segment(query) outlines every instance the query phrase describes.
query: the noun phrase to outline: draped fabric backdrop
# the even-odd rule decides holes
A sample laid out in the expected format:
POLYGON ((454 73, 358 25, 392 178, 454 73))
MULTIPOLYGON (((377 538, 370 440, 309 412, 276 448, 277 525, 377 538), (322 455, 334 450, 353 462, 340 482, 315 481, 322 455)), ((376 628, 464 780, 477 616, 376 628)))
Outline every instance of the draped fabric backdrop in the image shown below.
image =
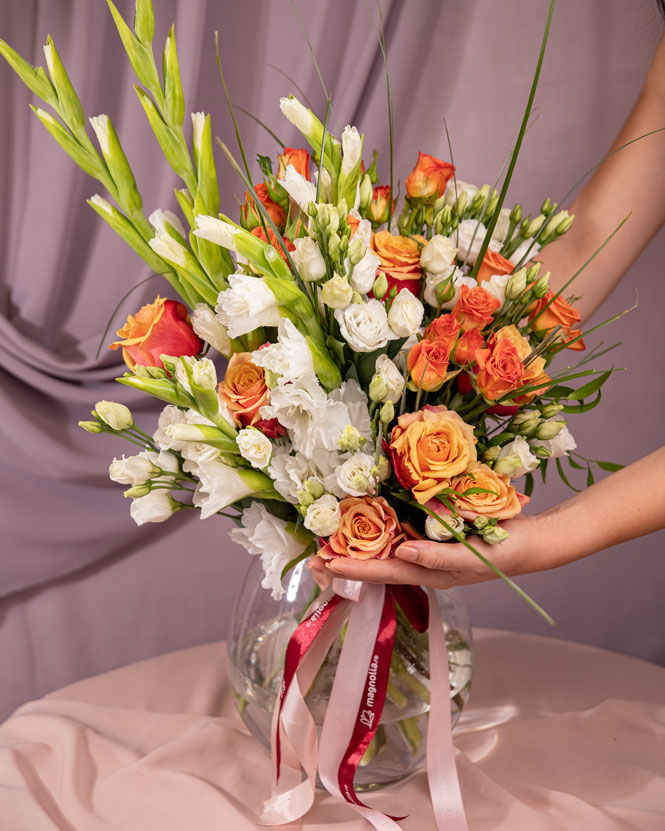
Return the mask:
MULTIPOLYGON (((113 382, 123 370, 119 353, 95 353, 110 312, 124 293, 150 273, 147 268, 84 203, 98 188, 57 147, 27 107, 31 96, 4 62, 0 67, 0 278, 1 445, 2 471, 0 582, 0 714, 61 684, 157 653, 222 637, 249 557, 226 538, 226 520, 199 522, 195 513, 178 515, 164 525, 135 527, 120 487, 107 481, 106 467, 113 456, 133 452, 116 439, 86 435, 76 425, 100 398, 128 403, 143 428, 153 430, 159 405, 113 382)), ((395 119, 395 169, 402 180, 414 164, 418 148, 448 159, 443 119, 448 121, 459 178, 477 183, 493 182, 515 138, 528 93, 548 4, 545 0, 479 0, 462 3, 434 0, 383 0, 395 119)), ((509 196, 534 211, 546 194, 555 199, 606 151, 637 95, 663 28, 651 0, 559 0, 536 103, 541 115, 527 137, 509 196)), ((212 112, 214 132, 233 145, 233 132, 215 65, 213 33, 217 28, 232 99, 264 120, 287 145, 303 142, 278 111, 278 97, 301 89, 314 106, 323 111, 325 99, 297 19, 288 0, 155 0, 158 45, 174 20, 188 110, 212 112)), ((553 614, 559 625, 552 631, 505 586, 494 582, 464 590, 475 624, 552 634, 664 662, 662 533, 616 548, 556 572, 522 578, 521 583, 553 614)), ((136 173, 146 211, 175 207, 176 178, 163 160, 132 89, 133 77, 104 0, 1 0, 0 35, 35 64, 44 64, 41 47, 50 32, 89 115, 110 114, 136 173)), ((601 406, 570 425, 585 456, 627 463, 659 446, 665 386, 652 355, 662 355, 663 261, 665 239, 661 233, 598 314, 598 321, 631 305, 639 287, 639 308, 602 335, 625 345, 611 357, 629 371, 613 376, 601 406)), ((298 4, 334 105, 333 130, 355 123, 366 134, 365 147, 381 152, 380 175, 387 182, 388 131, 384 68, 376 37, 376 6, 370 1, 320 0, 298 4)), ((279 149, 263 128, 241 114, 241 132, 250 158, 279 149)), ((135 291, 121 306, 112 329, 159 291, 169 296, 169 286, 158 277, 135 291)), ((243 187, 219 153, 223 209, 234 216, 243 187)), ((568 496, 564 486, 555 482, 532 502, 538 510, 568 496)), ((129 19, 134 2, 120 0, 117 7, 129 19)))

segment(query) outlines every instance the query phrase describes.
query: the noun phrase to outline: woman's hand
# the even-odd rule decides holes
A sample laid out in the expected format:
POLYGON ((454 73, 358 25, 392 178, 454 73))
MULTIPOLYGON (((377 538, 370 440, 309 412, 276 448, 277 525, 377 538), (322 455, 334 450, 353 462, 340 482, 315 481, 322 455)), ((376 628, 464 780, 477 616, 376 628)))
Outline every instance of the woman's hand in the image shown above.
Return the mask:
MULTIPOLYGON (((359 560, 348 557, 342 557, 327 561, 317 556, 310 558, 308 563, 319 586, 326 587, 334 577, 377 583, 422 585, 442 589, 489 580, 498 576, 472 552, 460 543, 439 543, 428 540, 409 540, 398 547, 393 558, 382 560, 359 560)), ((502 523, 502 527, 511 534, 505 542, 495 545, 488 545, 478 536, 469 537, 468 543, 509 577, 543 569, 541 554, 543 539, 538 516, 525 516, 502 523)))

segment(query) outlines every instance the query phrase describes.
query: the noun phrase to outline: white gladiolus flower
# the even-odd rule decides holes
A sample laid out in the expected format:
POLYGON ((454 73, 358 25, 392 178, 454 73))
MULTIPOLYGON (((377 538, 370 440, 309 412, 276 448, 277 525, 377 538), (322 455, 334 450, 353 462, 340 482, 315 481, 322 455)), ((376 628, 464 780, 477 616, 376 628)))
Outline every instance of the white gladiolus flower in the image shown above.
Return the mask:
POLYGON ((261 278, 240 274, 230 274, 229 278, 230 288, 219 292, 216 314, 221 323, 227 327, 230 338, 238 338, 262 326, 277 326, 282 319, 274 295, 261 278))
POLYGON ((282 97, 279 103, 281 111, 286 118, 302 133, 307 136, 310 134, 312 127, 312 116, 309 110, 300 103, 297 99, 282 97))
POLYGON ((349 175, 350 173, 360 160, 362 149, 362 139, 356 127, 347 125, 344 129, 342 136, 342 170, 345 175, 349 175))
MULTIPOLYGON (((480 221, 473 219, 467 219, 460 222, 458 229, 451 235, 458 245, 457 260, 473 265, 478 255, 486 234, 486 228, 480 221)), ((500 243, 495 240, 491 240, 489 244, 488 250, 498 251, 501 247, 500 243)))
POLYGON ((244 510, 241 518, 242 526, 231 530, 229 535, 233 541, 241 545, 252 555, 260 555, 264 571, 264 578, 261 584, 263 588, 271 590, 273 599, 279 600, 285 592, 281 584, 281 573, 285 566, 303 552, 305 545, 297 540, 287 531, 285 522, 269 513, 261 503, 255 502, 244 510))
POLYGON ((372 457, 362 452, 355 453, 336 469, 336 477, 339 488, 346 494, 358 497, 374 491, 376 483, 371 471, 374 466, 374 461, 372 457))
POLYGON ((259 430, 250 427, 240 430, 236 438, 236 442, 238 446, 241 456, 245 459, 255 468, 262 470, 268 466, 272 453, 272 444, 268 438, 259 430))
POLYGON ((295 250, 291 255, 303 280, 307 282, 315 282, 320 280, 327 274, 326 265, 320 249, 317 243, 310 237, 303 237, 294 239, 295 250))
POLYGON ((239 230, 236 226, 211 216, 200 214, 195 217, 195 227, 194 234, 199 237, 207 240, 225 248, 233 250, 235 245, 234 239, 239 230))
POLYGON ((95 194, 89 199, 89 203, 94 206, 108 214, 111 215, 113 214, 113 206, 105 198, 98 194, 95 194))
POLYGON ((179 266, 184 266, 186 263, 186 249, 167 233, 164 230, 148 241, 149 246, 163 259, 179 266))
POLYGON ((339 325, 342 336, 355 352, 370 352, 386 346, 388 341, 396 338, 388 324, 387 314, 384 305, 375 298, 367 302, 359 304, 353 304, 345 309, 335 311, 335 317, 339 325))
POLYGON ((381 376, 386 385, 388 391, 384 399, 393 403, 397 403, 401 398, 405 383, 404 378, 402 374, 394 362, 386 355, 382 354, 377 358, 375 366, 375 372, 381 376))
POLYGON ((503 244, 506 238, 510 224, 510 216, 511 210, 508 208, 502 208, 491 238, 503 244))
POLYGON ((512 442, 502 447, 494 467, 496 472, 505 474, 512 478, 517 478, 536 469, 540 462, 539 458, 532 453, 529 443, 521 436, 517 436, 512 442))
MULTIPOLYGON (((428 515, 425 522, 425 531, 428 538, 440 542, 453 538, 453 533, 447 529, 444 525, 432 516, 428 515)), ((464 527, 464 521, 462 517, 458 516, 454 517, 447 513, 441 513, 441 517, 453 531, 459 533, 463 531, 464 527)))
POLYGON ((142 497, 133 500, 130 509, 130 515, 137 525, 142 525, 146 523, 153 523, 162 522, 170 518, 171 515, 179 509, 178 503, 174 500, 166 490, 161 489, 153 491, 142 497))
POLYGON ((198 303, 195 307, 190 316, 191 323, 195 333, 204 341, 212 346, 216 351, 225 356, 229 357, 231 349, 231 343, 226 329, 217 319, 214 313, 206 303, 198 303))
MULTIPOLYGON (((107 114, 101 114, 88 119, 94 131, 103 154, 107 156, 109 152, 109 119, 107 114)), ((51 47, 47 44, 50 53, 51 47)))
POLYGON ((187 416, 185 411, 173 405, 166 405, 160 414, 158 421, 158 427, 153 435, 153 439, 159 448, 163 450, 171 450, 180 451, 184 443, 173 441, 172 437, 166 432, 167 427, 176 424, 183 424, 187 423, 187 416))
POLYGON ((490 294, 499 300, 502 307, 506 301, 506 287, 512 275, 492 275, 488 280, 484 280, 481 287, 490 294))
MULTIPOLYGON (((314 375, 296 384, 290 383, 277 385, 271 392, 271 399, 269 404, 262 407, 260 411, 261 417, 267 419, 276 418, 286 428, 295 449, 311 458, 317 443, 317 431, 324 423, 324 413, 327 408, 328 400, 324 391, 314 375)), ((339 433, 344 428, 342 424, 339 433)))
POLYGON ((196 112, 191 114, 192 126, 192 142, 198 153, 200 153, 203 130, 204 130, 206 116, 204 112, 196 112))
POLYGON ((201 519, 208 518, 237 500, 250 496, 254 493, 254 488, 244 480, 241 470, 229 466, 216 459, 211 461, 204 461, 198 464, 196 472, 199 480, 193 499, 193 504, 201 509, 201 519))
POLYGON ((438 308, 437 287, 448 279, 452 271, 452 281, 455 291, 453 297, 441 305, 442 310, 451 310, 457 302, 459 298, 461 288, 464 284, 470 288, 478 285, 476 279, 466 276, 459 268, 456 267, 446 272, 439 274, 433 274, 427 273, 425 286, 424 299, 429 305, 438 308))
POLYGON ((192 356, 181 356, 176 365, 175 374, 177 380, 186 390, 189 394, 193 394, 191 388, 185 364, 191 369, 193 383, 204 389, 214 390, 217 386, 217 378, 216 369, 211 360, 207 358, 197 359, 192 356))
POLYGON ((289 164, 286 168, 284 175, 280 180, 280 183, 304 213, 307 213, 309 204, 316 201, 316 186, 301 174, 296 171, 293 165, 289 164))
POLYGON ((167 223, 179 233, 183 238, 187 239, 187 234, 178 216, 168 210, 156 209, 149 217, 150 224, 157 233, 168 233, 164 224, 167 223))
POLYGON ((534 440, 533 444, 537 446, 542 446, 551 451, 551 458, 555 458, 566 455, 577 447, 575 440, 567 427, 564 427, 559 434, 552 439, 548 440, 534 440))
POLYGON ((339 505, 339 501, 333 496, 329 494, 325 494, 308 506, 303 525, 317 536, 328 537, 333 534, 338 530, 341 519, 341 511, 339 505))
POLYGON ((368 246, 362 259, 354 267, 350 280, 352 288, 361 294, 367 294, 371 290, 376 278, 376 272, 380 265, 380 257, 368 246))
POLYGON ((418 331, 424 314, 424 307, 418 298, 410 291, 404 288, 397 294, 392 303, 387 317, 389 326, 398 337, 409 337, 418 331))
POLYGON ((451 266, 454 262, 457 251, 453 238, 437 234, 432 237, 423 247, 421 253, 420 262, 424 271, 434 274, 448 273, 451 266))
POLYGON ((252 353, 252 361, 255 365, 270 371, 281 378, 282 382, 297 382, 314 374, 312 354, 305 338, 288 318, 282 318, 279 323, 278 332, 278 341, 252 353))
POLYGON ((127 457, 124 456, 120 459, 114 458, 109 467, 109 478, 113 481, 123 485, 127 485, 132 486, 146 483, 152 476, 158 472, 156 468, 144 452, 138 455, 127 457))
POLYGON ((470 183, 457 179, 450 179, 447 185, 445 195, 445 203, 452 206, 459 197, 464 193, 467 195, 467 204, 471 202, 471 201, 478 191, 478 187, 470 183))

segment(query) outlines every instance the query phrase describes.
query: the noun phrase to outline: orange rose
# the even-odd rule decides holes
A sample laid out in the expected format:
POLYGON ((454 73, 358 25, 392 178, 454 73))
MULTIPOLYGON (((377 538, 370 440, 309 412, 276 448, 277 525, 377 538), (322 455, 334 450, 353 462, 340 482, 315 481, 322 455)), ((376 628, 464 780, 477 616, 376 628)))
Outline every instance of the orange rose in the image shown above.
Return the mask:
POLYGON ((445 193, 447 183, 453 176, 455 168, 452 164, 440 160, 430 155, 419 152, 417 164, 414 169, 405 180, 405 185, 408 196, 417 199, 427 199, 434 200, 445 193))
MULTIPOLYGON (((268 228, 269 240, 262 226, 257 226, 250 232, 255 236, 263 241, 272 245, 280 254, 285 261, 286 259, 282 246, 280 245, 274 232, 269 226, 268 228)), ((295 246, 289 239, 282 237, 288 251, 295 251, 295 246)))
POLYGON ((135 316, 129 315, 124 326, 117 330, 117 335, 124 340, 113 342, 108 348, 115 349, 123 348, 123 359, 132 372, 136 365, 163 367, 160 355, 164 354, 172 356, 193 356, 199 354, 203 347, 203 342, 195 333, 190 323, 186 307, 182 303, 162 298, 158 296, 154 302, 143 306, 135 316))
POLYGON ((480 284, 486 280, 488 280, 494 275, 504 275, 511 274, 514 269, 514 264, 497 252, 488 249, 485 254, 481 265, 476 277, 478 283, 480 284))
POLYGON ((420 254, 421 248, 416 240, 420 240, 423 244, 427 241, 421 236, 414 239, 392 234, 385 230, 372 235, 372 247, 380 259, 380 268, 386 275, 388 282, 389 288, 396 287, 398 292, 403 288, 407 288, 417 296, 420 290, 420 282, 422 274, 420 264, 420 254))
MULTIPOLYGON (((532 324, 532 329, 538 337, 542 338, 557 325, 561 325, 562 329, 560 333, 567 344, 581 334, 581 330, 571 328, 575 324, 581 322, 581 317, 578 311, 571 306, 563 297, 557 296, 553 301, 554 293, 549 289, 544 297, 533 304, 529 311, 529 320, 532 324)), ((582 339, 568 345, 569 349, 577 351, 584 350, 586 345, 582 339)))
POLYGON ((340 502, 341 519, 339 529, 330 536, 327 543, 317 553, 325 559, 346 556, 362 560, 375 559, 385 559, 391 556, 396 547, 406 539, 414 539, 418 536, 407 523, 400 524, 395 511, 383 497, 362 496, 346 498, 340 502))
MULTIPOLYGON (((367 218, 372 222, 379 225, 388 221, 390 209, 390 186, 377 186, 373 187, 373 196, 367 212, 367 218)), ((393 208, 394 210, 395 200, 393 200, 393 208)))
POLYGON ((415 413, 406 413, 400 416, 397 424, 393 429, 388 450, 395 475, 401 484, 412 491, 414 497, 420 504, 424 504, 448 486, 451 478, 465 471, 477 458, 473 430, 455 411, 449 410, 444 406, 426 407, 415 413))
POLYGON ((479 369, 476 379, 478 388, 486 400, 494 401, 509 392, 521 386, 524 370, 524 366, 515 345, 507 338, 497 339, 493 338, 489 348, 476 351, 476 358, 479 369))
POLYGON ((309 169, 310 157, 307 149, 296 149, 285 146, 283 155, 278 155, 278 164, 277 179, 281 179, 284 175, 288 165, 292 165, 296 171, 310 181, 310 174, 309 169))
MULTIPOLYGON (((286 213, 282 207, 277 203, 270 199, 266 183, 258 183, 254 188, 256 195, 265 208, 272 221, 278 228, 286 222, 286 213)), ((245 194, 245 203, 240 208, 241 220, 244 227, 249 230, 261 225, 261 217, 255 203, 253 196, 246 191, 245 194)))
POLYGON ((218 386, 218 394, 220 399, 231 411, 237 423, 245 427, 257 424, 260 420, 259 409, 270 402, 270 392, 265 381, 264 369, 253 364, 251 352, 236 353, 230 358, 224 379, 218 386))
POLYGON ((410 373, 413 384, 425 391, 431 391, 437 389, 444 381, 446 377, 450 350, 445 341, 423 339, 414 345, 409 352, 407 363, 407 367, 410 373))
POLYGON ((459 321, 450 314, 444 314, 434 319, 427 327, 424 332, 424 338, 429 340, 442 341, 446 344, 449 352, 451 352, 459 334, 460 330, 459 321))
POLYGON ((529 498, 521 494, 518 495, 508 476, 497 473, 482 463, 476 462, 470 464, 466 472, 452 479, 450 486, 460 494, 473 488, 482 488, 492 493, 475 493, 456 498, 455 506, 460 516, 471 521, 480 516, 502 520, 511 519, 520 513, 523 504, 528 502, 529 498))
POLYGON ((475 286, 472 288, 462 285, 459 298, 451 313, 460 321, 462 332, 473 328, 484 329, 492 320, 493 313, 501 306, 501 301, 479 286, 475 286))
MULTIPOLYGON (((520 383, 520 387, 530 386, 551 381, 550 377, 544 372, 545 359, 541 357, 536 357, 525 366, 520 383)), ((508 339, 515 347, 523 363, 532 350, 528 340, 520 334, 516 326, 512 325, 503 327, 497 331, 495 337, 499 339, 508 339)), ((514 401, 521 405, 531 402, 536 397, 543 394, 548 387, 544 385, 536 390, 514 397, 514 401)))
POLYGON ((457 342, 451 359, 458 365, 470 364, 476 361, 476 351, 483 349, 485 345, 484 338, 478 328, 470 329, 463 333, 457 342))

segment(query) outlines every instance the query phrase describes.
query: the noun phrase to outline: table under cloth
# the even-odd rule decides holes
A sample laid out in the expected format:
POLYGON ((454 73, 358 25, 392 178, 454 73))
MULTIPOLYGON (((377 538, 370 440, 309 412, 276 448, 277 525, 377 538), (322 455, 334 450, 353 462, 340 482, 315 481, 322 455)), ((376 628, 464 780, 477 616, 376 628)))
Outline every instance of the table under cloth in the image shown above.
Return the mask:
MULTIPOLYGON (((250 818, 265 797, 270 776, 269 754, 246 731, 232 704, 224 643, 214 643, 171 653, 81 681, 23 706, 0 727, 0 830, 5 831, 243 831, 260 827, 250 818)), ((482 629, 475 632, 475 673, 470 701, 455 731, 458 768, 470 831, 592 831, 608 829, 665 830, 665 669, 626 656, 555 639, 482 629)), ((429 831, 435 827, 424 773, 367 797, 373 805, 391 813, 410 814, 401 824, 404 831, 429 831)), ((349 809, 321 792, 303 824, 304 831, 359 831, 371 827, 349 809)))

